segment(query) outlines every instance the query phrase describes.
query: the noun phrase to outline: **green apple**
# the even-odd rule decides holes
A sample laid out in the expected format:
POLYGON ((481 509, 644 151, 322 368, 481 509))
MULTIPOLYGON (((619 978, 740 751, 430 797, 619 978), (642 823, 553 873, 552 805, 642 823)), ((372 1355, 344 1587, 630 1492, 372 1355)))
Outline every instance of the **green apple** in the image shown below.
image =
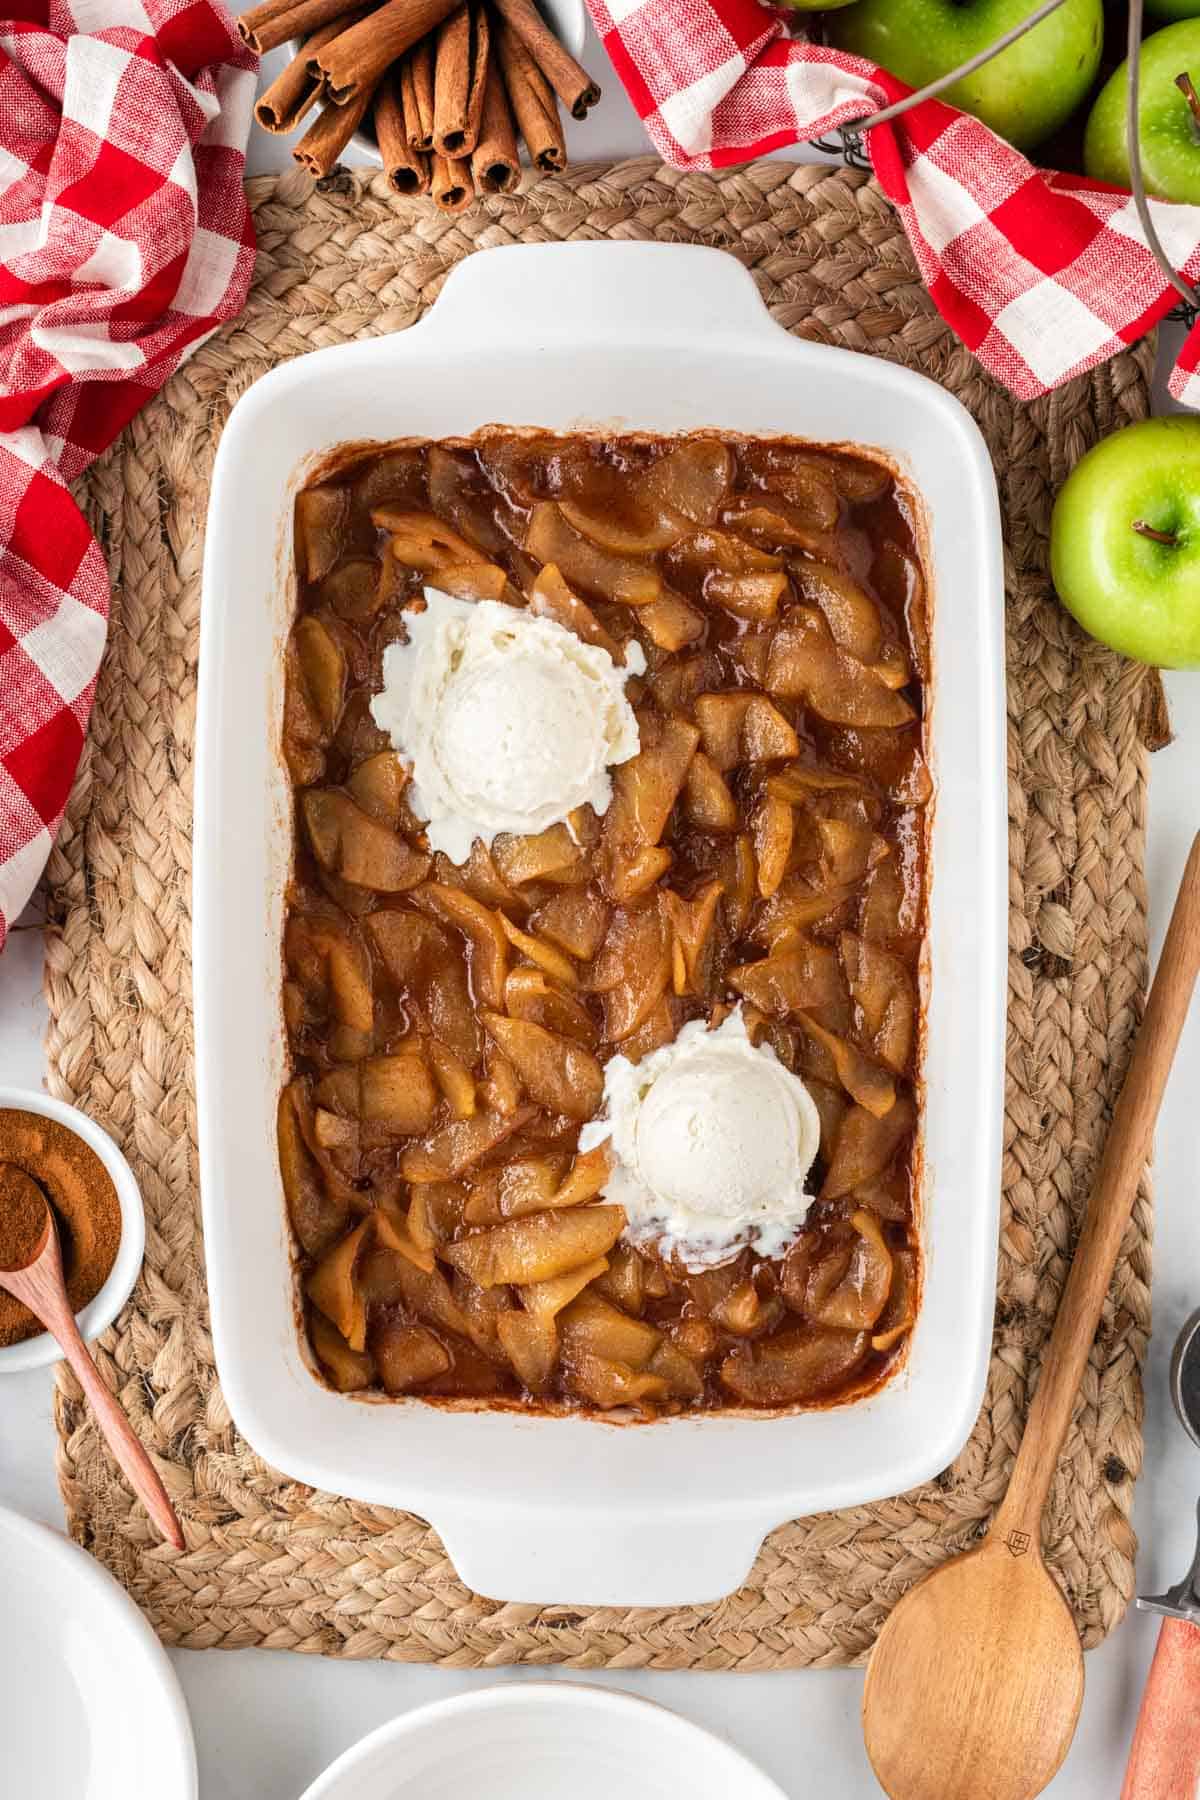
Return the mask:
MULTIPOLYGON (((1200 203, 1200 102, 1178 85, 1181 75, 1189 88, 1193 79, 1200 83, 1200 23, 1200 19, 1176 23, 1152 34, 1142 43, 1139 88, 1139 134, 1143 176, 1147 193, 1176 202, 1200 203)), ((1130 185, 1126 103, 1128 88, 1128 64, 1123 62, 1099 93, 1088 120, 1084 140, 1084 169, 1090 177, 1122 188, 1130 185)))
POLYGON ((1057 497, 1051 524, 1051 571, 1059 597, 1086 630, 1106 644, 1138 660, 1161 667, 1200 667, 1200 416, 1176 415, 1146 420, 1120 430, 1098 444, 1076 466, 1057 497))
MULTIPOLYGON (((1103 0, 1065 0, 1063 5, 1001 54, 946 90, 943 99, 973 114, 1019 148, 1029 149, 1056 131, 1088 93, 1099 68, 1103 34, 1103 0)), ((916 89, 940 77, 996 40, 1030 13, 1030 0, 860 0, 830 23, 828 37, 838 48, 873 60, 916 89)))

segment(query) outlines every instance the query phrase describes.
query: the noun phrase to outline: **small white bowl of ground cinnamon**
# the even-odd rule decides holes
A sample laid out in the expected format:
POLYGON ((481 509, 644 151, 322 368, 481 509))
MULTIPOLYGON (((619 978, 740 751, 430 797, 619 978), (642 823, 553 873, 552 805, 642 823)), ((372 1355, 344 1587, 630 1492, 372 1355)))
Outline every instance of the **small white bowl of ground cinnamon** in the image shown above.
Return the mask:
MULTIPOLYGON (((59 1234, 68 1294, 84 1339, 92 1340, 111 1324, 130 1294, 144 1257, 145 1225, 140 1189, 127 1162, 108 1134, 74 1107, 33 1091, 0 1087, 0 1174, 6 1168, 24 1171, 37 1185, 54 1214, 59 1234)), ((0 1291, 0 1375, 47 1365, 60 1358, 57 1343, 14 1297, 0 1291)), ((15 1252, 22 1225, 14 1197, 20 1184, 13 1180, 13 1217, 6 1217, 4 1184, 0 1180, 0 1265, 5 1261, 7 1238, 15 1252)))

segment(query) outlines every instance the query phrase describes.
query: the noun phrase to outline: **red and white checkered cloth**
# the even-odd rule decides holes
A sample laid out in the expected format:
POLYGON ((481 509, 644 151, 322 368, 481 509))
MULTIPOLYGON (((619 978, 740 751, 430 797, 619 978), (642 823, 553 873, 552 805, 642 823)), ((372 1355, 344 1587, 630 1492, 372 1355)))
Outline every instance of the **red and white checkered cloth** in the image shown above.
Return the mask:
MULTIPOLYGON (((874 171, 905 224, 922 277, 941 313, 980 361, 1020 399, 1032 398, 1109 358, 1142 335, 1172 308, 1177 298, 1143 239, 1131 197, 1071 175, 1044 173, 979 122, 938 101, 929 101, 867 135, 874 171)), ((793 41, 783 20, 754 0, 588 0, 597 30, 659 154, 674 167, 708 169, 734 164, 827 134, 911 91, 887 72, 860 58, 793 41)), ((1200 208, 1153 202, 1153 218, 1167 254, 1194 285, 1200 278, 1200 208)), ((1179 400, 1200 408, 1200 323, 1192 330, 1170 382, 1179 400)))
POLYGON ((241 45, 230 15, 214 0, 16 0, 20 15, 0 21, 0 941, 33 890, 60 821, 79 755, 106 633, 109 584, 103 557, 66 486, 96 457, 199 342, 243 305, 253 267, 254 237, 242 185, 258 60, 241 45))

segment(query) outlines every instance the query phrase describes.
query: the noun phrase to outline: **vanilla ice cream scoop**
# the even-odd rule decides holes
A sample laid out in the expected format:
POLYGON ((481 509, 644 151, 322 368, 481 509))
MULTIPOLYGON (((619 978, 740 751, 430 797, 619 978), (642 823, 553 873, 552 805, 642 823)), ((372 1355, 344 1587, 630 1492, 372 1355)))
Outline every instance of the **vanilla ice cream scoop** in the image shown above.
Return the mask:
POLYGON ((494 601, 466 602, 426 587, 426 610, 405 614, 409 640, 388 645, 383 658, 384 689, 371 702, 372 717, 412 769, 412 808, 426 822, 430 846, 462 864, 477 837, 489 846, 500 832, 536 835, 586 803, 602 814, 612 798, 610 769, 639 751, 638 725, 623 684, 646 667, 640 645, 630 644, 621 670, 605 649, 585 643, 558 623, 494 601))
POLYGON ((803 1185, 819 1146, 819 1115, 805 1085, 779 1062, 769 1045, 753 1046, 739 1007, 713 1032, 700 1020, 687 1024, 674 1041, 635 1064, 618 1055, 605 1066, 605 1117, 586 1125, 579 1141, 583 1150, 609 1140, 616 1162, 603 1193, 626 1209, 628 1237, 698 1269, 726 1262, 746 1244, 768 1258, 778 1256, 799 1231, 812 1198, 803 1185))

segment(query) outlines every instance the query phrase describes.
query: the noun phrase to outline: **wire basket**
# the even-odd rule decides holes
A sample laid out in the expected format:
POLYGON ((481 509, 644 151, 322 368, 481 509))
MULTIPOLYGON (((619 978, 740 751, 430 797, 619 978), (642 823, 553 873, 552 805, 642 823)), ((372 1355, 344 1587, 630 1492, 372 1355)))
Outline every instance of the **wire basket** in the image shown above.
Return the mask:
MULTIPOLYGON (((1145 240, 1165 276, 1180 298, 1168 317, 1191 327, 1200 315, 1200 292, 1174 265, 1166 253, 1153 220, 1146 195, 1140 148, 1140 69, 1144 0, 1130 0, 1127 39, 1128 82, 1126 124, 1130 160, 1132 197, 1145 240)), ((865 144, 869 131, 895 120, 927 99, 933 99, 1001 53, 1061 6, 1065 0, 1044 0, 1033 12, 990 45, 950 71, 886 107, 840 125, 835 136, 808 140, 816 149, 842 157, 848 166, 869 171, 871 164, 865 144)))

